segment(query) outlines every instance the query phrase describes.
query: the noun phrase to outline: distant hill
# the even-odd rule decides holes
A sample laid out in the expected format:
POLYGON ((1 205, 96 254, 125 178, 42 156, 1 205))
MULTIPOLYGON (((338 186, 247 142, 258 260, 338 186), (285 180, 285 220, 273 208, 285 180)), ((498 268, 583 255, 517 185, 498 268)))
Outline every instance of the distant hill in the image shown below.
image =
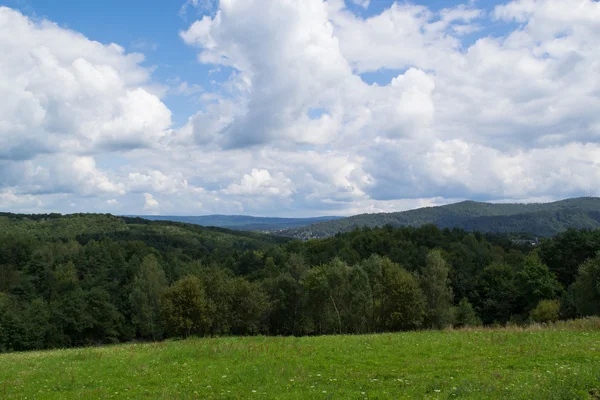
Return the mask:
POLYGON ((397 226, 419 226, 427 224, 434 224, 441 228, 459 228, 471 231, 502 233, 528 233, 540 236, 551 236, 569 228, 584 229, 600 229, 600 198, 585 198, 570 199, 549 203, 515 204, 498 204, 470 201, 435 207, 430 207, 401 212, 357 215, 332 221, 318 223, 304 227, 283 230, 277 233, 285 236, 303 239, 328 237, 340 232, 347 232, 359 227, 372 227, 388 225, 397 226))
POLYGON ((92 240, 109 239, 126 242, 140 241, 160 251, 170 248, 176 248, 184 254, 196 259, 211 255, 216 248, 222 254, 228 252, 260 249, 279 244, 285 243, 290 240, 283 237, 253 232, 245 232, 216 227, 207 227, 171 221, 152 221, 135 217, 122 217, 105 214, 22 214, 0 213, 0 238, 7 235, 28 236, 44 242, 77 240, 82 243, 92 240))
POLYGON ((250 231, 269 232, 301 227, 321 222, 324 222, 338 219, 343 217, 328 216, 312 218, 281 218, 259 217, 236 215, 207 215, 205 216, 137 216, 145 219, 159 221, 173 221, 194 224, 203 226, 220 227, 235 230, 250 231))

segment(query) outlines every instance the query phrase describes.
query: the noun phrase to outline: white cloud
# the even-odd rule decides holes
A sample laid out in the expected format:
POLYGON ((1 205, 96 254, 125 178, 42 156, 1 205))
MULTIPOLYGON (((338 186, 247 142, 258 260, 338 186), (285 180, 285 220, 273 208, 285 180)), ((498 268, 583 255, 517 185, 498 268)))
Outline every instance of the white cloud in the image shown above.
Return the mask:
POLYGON ((34 196, 30 195, 20 195, 16 193, 14 189, 5 189, 0 191, 0 207, 4 210, 15 210, 23 212, 27 210, 32 210, 39 209, 43 205, 41 201, 34 196))
POLYGON ((152 194, 148 193, 145 193, 144 196, 145 203, 144 204, 144 210, 149 211, 153 213, 158 213, 160 209, 160 203, 154 198, 152 194))
MULTIPOLYGON (((417 4, 399 2, 369 17, 345 0, 223 0, 219 2, 187 1, 188 7, 205 14, 179 34, 184 42, 197 49, 201 75, 189 82, 202 82, 202 87, 177 79, 167 81, 165 95, 197 97, 198 109, 184 125, 171 129, 171 116, 139 54, 127 54, 119 45, 103 45, 48 22, 35 23, 11 10, 0 8, 0 51, 7 56, 0 61, 0 132, 0 190, 6 203, 51 209, 73 202, 79 210, 86 204, 99 211, 107 207, 130 213, 145 211, 176 214, 245 213, 268 215, 323 215, 396 210, 469 198, 497 200, 548 199, 578 195, 600 184, 600 83, 597 72, 600 56, 598 1, 510 0, 487 14, 471 2, 438 11, 417 4), (380 78, 377 84, 367 84, 364 72, 380 78), (485 27, 492 19, 494 35, 485 27)), ((374 10, 366 0, 351 2, 374 10)))
POLYGON ((0 53, 4 54, 0 68, 0 107, 0 158, 26 159, 42 153, 67 152, 73 153, 98 152, 108 149, 151 146, 166 133, 171 123, 171 113, 158 97, 142 86, 149 81, 149 72, 138 64, 144 60, 141 54, 126 54, 123 48, 115 44, 105 45, 90 40, 75 32, 64 29, 48 21, 35 22, 17 12, 5 7, 0 7, 0 53))
POLYGON ((181 34, 184 41, 201 49, 198 57, 201 62, 233 67, 239 72, 233 78, 241 83, 247 94, 241 102, 243 109, 234 115, 230 123, 218 132, 223 134, 223 145, 232 147, 262 144, 273 141, 290 141, 300 143, 325 143, 337 134, 336 122, 339 118, 338 91, 359 81, 351 73, 350 67, 340 53, 338 41, 333 35, 333 26, 328 22, 325 4, 320 0, 314 0, 285 2, 252 0, 244 2, 221 2, 221 7, 214 18, 205 17, 191 25, 189 29, 181 34), (321 109, 320 115, 310 118, 310 109, 321 109))
POLYGON ((187 190, 188 188, 188 183, 186 179, 184 179, 181 173, 175 174, 175 176, 168 176, 157 170, 153 170, 145 174, 134 172, 128 174, 129 182, 128 190, 135 192, 142 192, 149 191, 172 194, 187 190))
POLYGON ((268 170, 260 169, 253 169, 250 174, 244 174, 239 184, 235 183, 230 184, 223 192, 231 195, 253 195, 276 196, 287 197, 294 193, 295 189, 292 181, 279 172, 273 177, 268 170))

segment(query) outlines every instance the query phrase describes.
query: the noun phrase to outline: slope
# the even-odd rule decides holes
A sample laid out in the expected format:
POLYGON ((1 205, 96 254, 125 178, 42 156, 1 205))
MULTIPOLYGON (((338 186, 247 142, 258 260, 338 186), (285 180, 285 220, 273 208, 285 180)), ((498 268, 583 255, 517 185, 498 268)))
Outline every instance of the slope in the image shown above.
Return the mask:
POLYGON ((221 227, 236 230, 254 231, 267 232, 271 231, 295 228, 342 218, 343 217, 328 216, 309 218, 285 218, 263 217, 258 217, 239 215, 208 215, 204 216, 138 216, 145 219, 157 221, 173 221, 215 227, 221 227))
POLYGON ((541 236, 551 236, 569 228, 584 229, 600 228, 600 198, 586 198, 569 199, 550 203, 513 204, 501 204, 467 201, 443 206, 422 208, 408 211, 392 213, 364 214, 327 222, 323 222, 300 228, 285 230, 277 233, 286 236, 303 239, 327 237, 340 232, 345 232, 362 227, 372 227, 388 225, 397 226, 421 226, 427 224, 434 224, 441 228, 457 228, 498 233, 528 233, 541 236))

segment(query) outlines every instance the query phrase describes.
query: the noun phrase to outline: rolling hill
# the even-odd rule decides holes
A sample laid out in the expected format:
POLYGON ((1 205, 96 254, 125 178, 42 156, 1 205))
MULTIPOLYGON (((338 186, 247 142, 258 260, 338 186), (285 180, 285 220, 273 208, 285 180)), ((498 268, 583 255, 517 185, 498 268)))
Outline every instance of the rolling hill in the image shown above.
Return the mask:
POLYGON ((171 221, 150 221, 142 218, 113 216, 108 214, 22 214, 0 213, 0 237, 15 236, 29 237, 42 242, 50 242, 76 240, 82 243, 107 239, 124 242, 139 241, 160 251, 172 248, 176 248, 182 253, 199 259, 206 255, 210 255, 217 249, 222 252, 262 249, 273 245, 285 243, 290 239, 256 232, 246 232, 217 227, 207 227, 171 221))
POLYGON ((325 222, 338 219, 343 217, 328 216, 312 218, 283 218, 257 217, 238 215, 208 215, 204 216, 138 216, 141 218, 157 221, 172 221, 193 224, 210 227, 220 227, 234 230, 266 232, 296 228, 321 222, 325 222))
POLYGON ((364 214, 310 225, 305 227, 282 230, 277 234, 300 239, 320 238, 332 236, 340 232, 346 232, 362 227, 373 227, 391 225, 396 227, 405 226, 420 226, 428 224, 434 224, 441 228, 460 228, 465 230, 498 233, 528 233, 539 236, 551 236, 569 228, 584 229, 600 229, 600 198, 585 197, 570 199, 549 203, 514 204, 498 204, 470 201, 435 207, 428 207, 409 211, 390 213, 364 214))

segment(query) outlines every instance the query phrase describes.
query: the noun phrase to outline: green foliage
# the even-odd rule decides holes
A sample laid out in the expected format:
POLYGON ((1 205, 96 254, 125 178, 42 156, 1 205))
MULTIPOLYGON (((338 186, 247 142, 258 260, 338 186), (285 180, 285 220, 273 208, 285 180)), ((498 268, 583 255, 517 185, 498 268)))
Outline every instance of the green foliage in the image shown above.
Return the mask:
POLYGON ((241 278, 236 278, 233 283, 233 300, 231 312, 232 313, 231 332, 236 335, 254 335, 269 332, 266 323, 269 309, 269 302, 268 297, 259 284, 245 280, 241 278))
POLYGON ((482 325, 482 321, 478 316, 472 305, 467 298, 462 298, 454 309, 454 325, 457 327, 467 327, 478 326, 482 325))
POLYGON ((517 289, 522 300, 524 310, 531 310, 538 305, 541 300, 547 299, 551 300, 559 298, 563 290, 562 286, 557 280, 555 275, 550 271, 546 265, 542 263, 537 252, 533 252, 525 258, 523 267, 516 275, 517 289))
POLYGON ((397 264, 384 260, 382 271, 382 288, 380 304, 381 308, 377 319, 381 321, 381 327, 386 331, 409 330, 420 328, 422 326, 426 310, 426 299, 420 287, 416 277, 397 264))
POLYGON ((230 229, 246 231, 258 231, 263 232, 274 231, 298 227, 306 226, 314 223, 338 219, 340 217, 328 217, 328 216, 312 218, 284 218, 258 217, 231 215, 207 215, 205 216, 141 216, 142 218, 157 221, 173 221, 191 224, 196 224, 209 227, 220 227, 230 229))
POLYGON ((203 284, 199 278, 193 276, 189 276, 178 281, 172 286, 166 290, 161 300, 161 308, 163 317, 168 331, 176 336, 187 337, 194 335, 203 335, 208 333, 211 321, 207 308, 207 300, 203 284))
POLYGON ((578 313, 583 316, 596 315, 600 315, 600 252, 593 258, 588 260, 580 266, 579 273, 573 286, 574 302, 578 313))
POLYGON ((533 321, 543 323, 554 322, 558 320, 560 311, 560 302, 557 300, 541 300, 535 308, 531 310, 530 316, 533 321))
POLYGON ((264 235, 169 222, 159 222, 103 215, 45 216, 22 216, 0 215, 0 351, 41 349, 143 340, 158 340, 176 336, 199 335, 304 335, 388 332, 447 326, 454 317, 456 325, 474 325, 478 314, 485 324, 526 321, 540 300, 561 298, 561 319, 598 313, 596 252, 600 250, 597 231, 569 232, 544 241, 538 249, 515 242, 512 237, 438 228, 432 225, 419 227, 360 229, 323 240, 295 241, 264 235), (572 283, 564 293, 555 276, 563 277, 559 281, 572 283), (574 263, 583 264, 579 277, 573 270, 574 263), (568 269, 559 267, 568 261, 568 269))
POLYGON ((144 258, 139 271, 133 282, 129 298, 131 305, 131 312, 132 324, 137 330, 140 337, 155 340, 162 338, 164 328, 160 308, 160 300, 167 286, 167 281, 163 271, 154 255, 149 255, 144 258))
POLYGON ((439 329, 445 328, 452 323, 452 302, 453 296, 449 278, 449 268, 440 251, 434 250, 428 254, 426 264, 422 271, 420 281, 426 300, 425 322, 428 327, 439 329))
POLYGON ((600 230, 591 231, 571 229, 559 234, 551 240, 545 240, 540 247, 540 258, 557 277, 564 287, 567 287, 575 281, 580 265, 590 258, 593 258, 600 249, 600 230))
POLYGON ((225 269, 216 267, 201 267, 197 274, 201 279, 204 286, 207 299, 207 311, 211 322, 209 331, 211 336, 226 334, 230 334, 232 327, 232 310, 235 299, 235 292, 234 279, 231 272, 225 269))
POLYGON ((319 223, 303 227, 284 230, 280 234, 301 239, 329 237, 341 232, 349 232, 358 228, 369 227, 380 227, 388 225, 396 227, 419 226, 434 224, 441 228, 458 228, 470 231, 501 233, 518 233, 522 232, 538 236, 552 236, 569 228, 580 229, 600 229, 600 198, 575 198, 552 203, 536 204, 497 204, 469 201, 436 207, 429 207, 408 211, 391 213, 365 214, 319 223))
POLYGON ((494 264, 485 267, 479 275, 477 287, 477 294, 475 304, 479 314, 485 324, 489 324, 498 323, 503 324, 509 321, 515 312, 519 293, 515 285, 515 273, 513 268, 506 264, 494 264))

